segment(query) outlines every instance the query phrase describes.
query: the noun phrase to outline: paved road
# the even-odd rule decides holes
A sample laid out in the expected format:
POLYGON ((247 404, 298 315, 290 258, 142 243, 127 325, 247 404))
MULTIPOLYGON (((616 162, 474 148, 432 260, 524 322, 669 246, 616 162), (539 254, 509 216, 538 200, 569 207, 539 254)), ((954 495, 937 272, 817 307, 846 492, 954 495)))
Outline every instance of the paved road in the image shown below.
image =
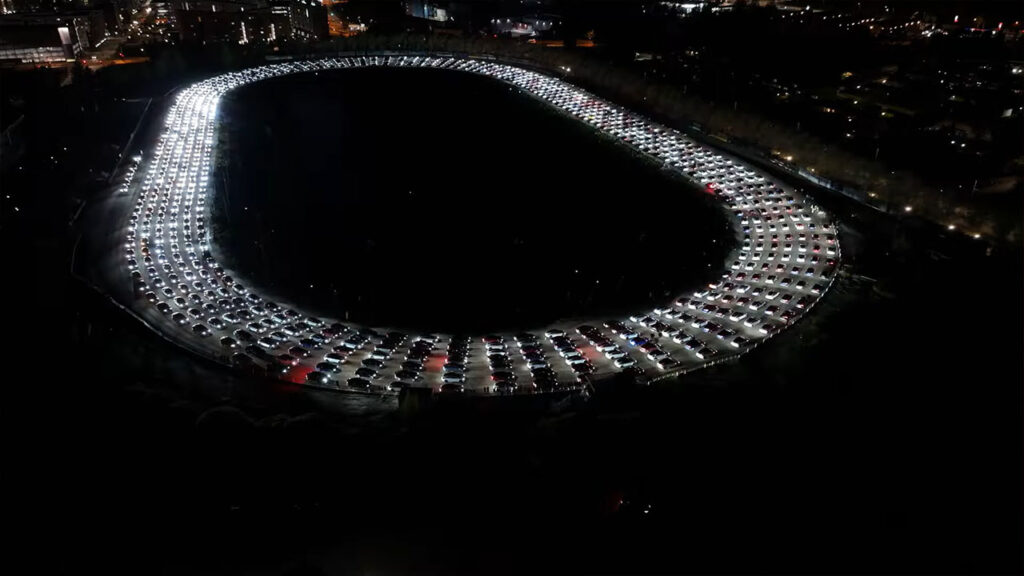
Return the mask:
POLYGON ((619 371, 626 360, 613 361, 610 356, 628 357, 649 376, 672 375, 748 351, 810 310, 831 284, 841 254, 830 217, 793 190, 742 163, 560 80, 508 65, 469 59, 391 56, 370 58, 338 58, 270 65, 211 78, 180 91, 143 158, 131 162, 110 194, 89 206, 77 252, 77 271, 105 290, 170 341, 201 354, 248 371, 270 368, 284 379, 302 384, 333 349, 341 361, 320 386, 349 390, 349 380, 375 353, 382 363, 368 380, 372 392, 391 391, 394 380, 441 390, 451 337, 439 334, 417 345, 422 335, 384 336, 394 328, 378 327, 374 331, 325 319, 311 319, 296 302, 268 301, 245 282, 245 272, 221 269, 209 232, 213 151, 219 97, 240 85, 286 74, 364 66, 420 66, 461 70, 497 78, 622 141, 688 178, 719 199, 734 223, 738 243, 723 267, 721 281, 685 294, 659 308, 622 319, 569 319, 535 330, 531 358, 550 367, 550 377, 533 374, 514 334, 494 334, 489 347, 480 336, 469 338, 464 360, 464 390, 482 393, 520 393, 577 386, 582 382, 562 355, 586 367, 592 377, 619 371), (413 347, 428 349, 415 361, 417 377, 395 378, 413 347), (489 355, 504 355, 515 378, 493 371, 489 355), (251 353, 245 350, 245 332, 256 338, 279 338, 251 353), (307 357, 273 358, 301 348, 307 357), (240 346, 232 348, 222 344, 222 337, 233 337, 240 346), (580 324, 592 327, 579 334, 580 324))

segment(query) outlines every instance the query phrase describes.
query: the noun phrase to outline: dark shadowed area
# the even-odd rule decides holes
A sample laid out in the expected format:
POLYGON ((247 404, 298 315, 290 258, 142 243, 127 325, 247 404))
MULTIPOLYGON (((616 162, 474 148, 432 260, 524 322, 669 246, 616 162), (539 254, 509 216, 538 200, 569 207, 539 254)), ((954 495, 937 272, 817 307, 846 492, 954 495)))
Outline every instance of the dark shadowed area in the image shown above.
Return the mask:
POLYGON ((368 324, 457 333, 538 327, 560 318, 620 314, 655 305, 717 278, 717 269, 736 240, 724 214, 704 193, 609 139, 494 79, 453 71, 413 69, 362 69, 297 75, 256 83, 231 93, 219 110, 223 131, 215 235, 232 265, 277 296, 309 306, 320 314, 368 324))
MULTIPOLYGON (((0 300, 5 350, 0 402, 5 574, 239 575, 820 573, 1017 574, 1024 572, 1022 515, 1024 307, 1020 225, 1020 187, 986 193, 985 178, 1017 175, 1022 116, 992 104, 1019 97, 1020 77, 1001 64, 1021 61, 1022 41, 969 30, 924 39, 922 27, 877 35, 863 19, 951 21, 1012 24, 1021 2, 816 1, 804 16, 754 7, 668 20, 675 3, 590 0, 557 0, 566 23, 540 39, 571 41, 561 49, 410 17, 397 0, 335 2, 332 13, 375 22, 368 33, 330 41, 329 50, 407 49, 413 44, 466 52, 506 50, 573 67, 573 79, 644 113, 664 113, 684 128, 706 120, 707 136, 723 129, 829 169, 863 168, 883 176, 901 165, 946 188, 947 194, 920 193, 895 176, 884 181, 889 215, 819 190, 804 190, 839 221, 843 260, 835 286, 800 323, 741 360, 646 387, 618 379, 598 382, 587 400, 521 396, 472 401, 337 395, 236 375, 173 347, 68 273, 83 230, 75 214, 103 202, 134 132, 157 134, 177 86, 232 69, 266 63, 265 54, 304 53, 309 44, 176 46, 174 24, 153 12, 128 55, 153 54, 147 64, 112 65, 92 75, 81 65, 0 72, 0 128, 26 118, 6 135, 0 171, 0 300), (965 224, 922 220, 926 210, 952 198, 963 202, 992 229, 974 240, 965 224), (906 98, 926 114, 883 116, 878 109, 906 98), (993 126, 991 141, 961 129, 973 117, 993 126), (881 103, 864 106, 847 97, 860 85, 881 103), (593 29, 595 48, 570 46, 593 29)), ((559 316, 609 313, 651 305, 719 270, 730 234, 699 192, 497 82, 433 70, 363 70, 282 79, 241 89, 222 104, 227 156, 220 158, 216 222, 221 249, 273 293, 352 320, 442 331, 532 327, 559 316)), ((500 5, 527 11, 531 2, 457 2, 498 16, 500 5)))

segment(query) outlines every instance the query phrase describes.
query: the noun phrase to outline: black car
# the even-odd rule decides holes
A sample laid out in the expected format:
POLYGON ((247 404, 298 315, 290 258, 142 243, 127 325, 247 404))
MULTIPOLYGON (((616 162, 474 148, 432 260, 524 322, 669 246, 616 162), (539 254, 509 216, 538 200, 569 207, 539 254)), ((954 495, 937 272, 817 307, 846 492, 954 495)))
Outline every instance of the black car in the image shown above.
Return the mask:
POLYGON ((257 358, 266 360, 272 358, 272 355, 268 353, 265 349, 255 344, 251 344, 245 347, 245 351, 250 355, 257 358))
POLYGON ((274 376, 278 376, 283 375, 288 373, 290 366, 288 365, 280 364, 275 360, 270 362, 266 366, 266 370, 269 375, 274 376))
POLYGON ((325 373, 340 373, 340 368, 336 365, 329 362, 321 362, 316 365, 316 370, 325 373))
POLYGON ((521 349, 521 354, 528 355, 533 353, 542 352, 542 347, 538 345, 534 344, 524 345, 521 349))
POLYGON ((427 353, 429 354, 433 349, 433 345, 429 343, 422 341, 418 341, 410 347, 410 351, 427 353))
POLYGON ((538 390, 545 391, 550 391, 560 387, 556 377, 552 374, 543 374, 539 375, 535 374, 533 380, 538 390))
POLYGON ((399 370, 395 375, 398 379, 407 381, 416 382, 422 379, 422 376, 417 372, 409 370, 399 370))
POLYGON ((592 365, 588 363, 580 363, 571 365, 571 369, 577 374, 588 374, 593 373, 594 369, 592 365))
POLYGON ((550 341, 554 346, 560 343, 564 343, 568 342, 571 343, 571 337, 564 335, 553 336, 550 341))
POLYGON ((322 372, 317 371, 313 371, 306 374, 306 382, 318 384, 322 385, 326 385, 329 381, 328 375, 322 372))
POLYGON ((421 351, 411 351, 405 356, 406 360, 418 361, 421 362, 429 358, 430 354, 429 352, 421 351))
POLYGON ((351 388, 365 390, 369 389, 371 384, 367 379, 359 377, 354 377, 347 380, 347 385, 351 388))
POLYGON ((620 321, 616 320, 610 320, 606 322, 605 321, 604 326, 616 334, 628 328, 620 321))

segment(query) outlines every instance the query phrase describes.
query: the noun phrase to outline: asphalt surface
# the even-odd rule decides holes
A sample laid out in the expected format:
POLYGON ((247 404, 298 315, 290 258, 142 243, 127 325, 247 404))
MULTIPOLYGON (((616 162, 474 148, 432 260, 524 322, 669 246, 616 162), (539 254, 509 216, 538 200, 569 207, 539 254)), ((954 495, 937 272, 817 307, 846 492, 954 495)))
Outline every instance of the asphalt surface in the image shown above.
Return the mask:
POLYGON ((325 373, 326 380, 309 385, 330 389, 394 394, 393 383, 441 390, 452 335, 431 335, 416 378, 396 376, 412 345, 424 335, 404 334, 380 358, 367 388, 351 388, 349 381, 379 347, 383 335, 401 328, 375 326, 359 343, 351 339, 363 328, 325 318, 311 322, 299 303, 277 301, 268 308, 257 287, 248 285, 244 271, 221 269, 209 227, 218 98, 237 86, 285 74, 366 66, 419 66, 460 70, 500 79, 644 153, 668 169, 678 171, 716 197, 734 222, 738 246, 723 265, 721 282, 680 295, 659 308, 618 319, 565 319, 532 331, 539 351, 555 378, 535 379, 513 334, 497 334, 489 351, 481 335, 468 335, 462 386, 469 393, 526 393, 583 386, 589 381, 624 369, 603 352, 612 344, 648 378, 668 377, 743 354, 806 314, 831 285, 841 254, 831 217, 792 189, 739 162, 562 81, 517 67, 470 59, 408 57, 326 59, 270 65, 215 77, 180 90, 153 145, 126 165, 120 183, 83 213, 74 268, 172 343, 250 374, 270 373, 290 382, 307 383, 307 375, 335 349, 342 359, 337 373, 325 373), (237 330, 245 329, 258 339, 279 331, 280 341, 263 351, 276 357, 297 346, 309 357, 292 360, 247 353, 237 330), (494 377, 488 354, 506 355, 515 378, 494 377), (588 366, 589 377, 579 378, 555 347, 557 342, 577 361, 588 366), (261 334, 245 326, 251 322, 268 324, 261 334), (238 339, 238 348, 222 345, 222 337, 238 339), (670 367, 656 361, 664 355, 675 361, 670 367), (229 314, 250 316, 232 324, 229 314), (594 328, 581 335, 576 329, 583 324, 594 328), (333 323, 337 333, 323 333, 333 323), (568 341, 554 336, 561 329, 568 341), (209 335, 195 332, 203 325, 209 335), (622 336, 635 333, 632 343, 622 336))

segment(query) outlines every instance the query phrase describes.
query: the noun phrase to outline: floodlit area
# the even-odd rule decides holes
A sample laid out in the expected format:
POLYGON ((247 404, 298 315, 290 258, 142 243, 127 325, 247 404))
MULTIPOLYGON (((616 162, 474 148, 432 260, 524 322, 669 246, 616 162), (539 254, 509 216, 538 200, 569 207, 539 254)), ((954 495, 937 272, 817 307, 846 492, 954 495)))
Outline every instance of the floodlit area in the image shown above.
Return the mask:
POLYGON ((291 382, 332 389, 389 393, 408 387, 428 387, 442 392, 527 393, 572 389, 591 379, 629 369, 650 377, 671 376, 745 353, 805 315, 832 284, 841 253, 831 217, 798 193, 755 170, 699 144, 676 131, 653 122, 561 80, 537 72, 490 61, 442 57, 384 56, 322 59, 269 65, 213 77, 182 90, 167 116, 159 142, 142 158, 135 158, 120 191, 133 196, 132 212, 123 230, 125 271, 134 283, 134 310, 167 338, 194 351, 249 373, 264 373, 291 382), (218 264, 211 248, 210 211, 218 103, 229 90, 261 80, 290 74, 370 66, 443 68, 484 75, 500 80, 627 144, 697 184, 720 201, 734 223, 738 245, 724 264, 720 280, 628 317, 561 323, 522 333, 475 335, 409 334, 390 327, 364 327, 302 313, 300 303, 272 302, 244 280, 245 272, 228 270, 218 264))

